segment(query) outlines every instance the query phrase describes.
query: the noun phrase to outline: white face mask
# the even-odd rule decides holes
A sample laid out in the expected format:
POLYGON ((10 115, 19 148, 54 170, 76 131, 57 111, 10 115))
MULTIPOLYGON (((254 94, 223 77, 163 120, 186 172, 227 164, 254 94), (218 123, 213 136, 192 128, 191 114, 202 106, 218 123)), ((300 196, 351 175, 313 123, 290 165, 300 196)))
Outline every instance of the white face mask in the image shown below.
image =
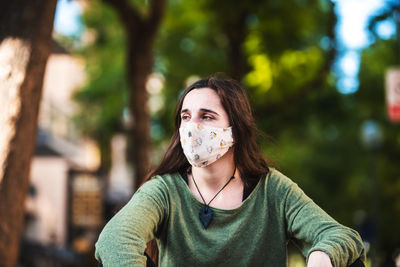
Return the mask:
POLYGON ((207 126, 191 122, 189 122, 182 125, 179 130, 180 134, 180 140, 183 151, 187 159, 192 166, 199 167, 204 167, 211 164, 220 158, 233 146, 232 127, 222 128, 207 126))

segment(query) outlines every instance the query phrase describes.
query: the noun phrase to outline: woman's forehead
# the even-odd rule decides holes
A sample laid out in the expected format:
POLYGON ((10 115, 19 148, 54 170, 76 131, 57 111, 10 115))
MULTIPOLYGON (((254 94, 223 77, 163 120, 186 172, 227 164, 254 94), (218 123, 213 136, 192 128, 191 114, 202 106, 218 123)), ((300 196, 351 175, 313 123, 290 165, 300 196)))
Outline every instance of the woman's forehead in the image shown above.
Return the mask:
POLYGON ((210 88, 201 88, 199 89, 194 89, 188 93, 185 97, 183 101, 182 110, 186 109, 188 110, 192 110, 208 108, 209 109, 221 109, 223 108, 219 97, 215 90, 214 90, 210 88))

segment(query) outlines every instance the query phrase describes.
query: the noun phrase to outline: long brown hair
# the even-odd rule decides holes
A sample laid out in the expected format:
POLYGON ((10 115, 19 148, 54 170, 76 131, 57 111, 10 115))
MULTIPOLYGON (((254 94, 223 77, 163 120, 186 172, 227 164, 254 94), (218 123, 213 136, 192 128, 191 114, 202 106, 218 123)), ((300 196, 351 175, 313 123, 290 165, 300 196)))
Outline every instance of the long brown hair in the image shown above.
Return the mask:
MULTIPOLYGON (((249 187, 257 183, 263 174, 269 172, 268 164, 261 154, 258 146, 256 142, 256 134, 258 131, 246 93, 244 89, 238 82, 232 79, 213 76, 197 81, 184 90, 177 104, 175 112, 175 129, 173 135, 160 164, 149 174, 146 180, 148 180, 155 175, 162 175, 168 173, 174 173, 190 166, 183 152, 180 142, 179 129, 181 122, 181 110, 185 96, 191 91, 195 89, 210 88, 216 91, 220 99, 222 105, 228 115, 230 126, 232 126, 233 139, 235 143, 233 147, 234 151, 234 161, 243 181, 245 185, 249 187)), ((147 252, 154 261, 158 261, 156 244, 153 239, 148 245, 147 252)))

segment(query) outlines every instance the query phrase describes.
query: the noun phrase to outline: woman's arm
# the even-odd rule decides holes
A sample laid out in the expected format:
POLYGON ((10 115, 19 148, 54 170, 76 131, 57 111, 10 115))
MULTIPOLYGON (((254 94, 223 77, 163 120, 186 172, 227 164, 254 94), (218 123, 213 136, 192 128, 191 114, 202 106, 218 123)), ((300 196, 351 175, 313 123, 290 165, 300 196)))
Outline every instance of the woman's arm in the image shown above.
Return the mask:
POLYGON ((155 178, 145 183, 134 195, 125 207, 120 210, 107 224, 102 231, 96 244, 95 258, 102 263, 104 267, 117 266, 146 266, 146 258, 144 254, 146 243, 154 238, 155 234, 159 231, 166 216, 168 207, 167 192, 164 184, 161 178, 155 178))
POLYGON ((329 265, 318 265, 319 263, 326 262, 328 256, 332 265, 336 267, 343 266, 349 266, 359 258, 364 260, 365 253, 362 241, 358 233, 354 230, 338 223, 310 199, 304 193, 298 186, 289 179, 285 177, 286 182, 285 203, 285 215, 287 226, 287 231, 289 235, 307 258, 308 266, 331 266, 329 265))

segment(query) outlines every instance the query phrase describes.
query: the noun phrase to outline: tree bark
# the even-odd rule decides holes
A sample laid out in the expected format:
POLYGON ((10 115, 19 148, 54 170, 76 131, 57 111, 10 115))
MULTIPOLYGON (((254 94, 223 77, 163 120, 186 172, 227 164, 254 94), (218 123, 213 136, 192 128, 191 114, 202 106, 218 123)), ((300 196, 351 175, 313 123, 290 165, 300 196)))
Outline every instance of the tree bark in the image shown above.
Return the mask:
POLYGON ((166 0, 153 0, 149 2, 148 16, 142 17, 137 10, 125 0, 103 0, 107 3, 114 7, 118 14, 126 30, 128 41, 128 57, 127 62, 128 78, 130 89, 130 112, 133 119, 133 124, 131 129, 129 129, 130 137, 130 141, 129 158, 133 160, 135 178, 134 183, 134 190, 136 190, 144 180, 150 168, 150 152, 151 148, 150 139, 150 115, 148 109, 148 94, 146 88, 146 84, 148 77, 152 71, 154 58, 153 51, 154 41, 164 13, 166 0))
POLYGON ((48 0, 16 0, 14 1, 1 1, 0 6, 0 150, 0 258, 1 266, 9 267, 16 266, 20 238, 23 226, 25 199, 29 183, 30 166, 35 147, 38 113, 42 90, 43 77, 46 63, 51 47, 51 36, 56 5, 56 1, 48 0))

